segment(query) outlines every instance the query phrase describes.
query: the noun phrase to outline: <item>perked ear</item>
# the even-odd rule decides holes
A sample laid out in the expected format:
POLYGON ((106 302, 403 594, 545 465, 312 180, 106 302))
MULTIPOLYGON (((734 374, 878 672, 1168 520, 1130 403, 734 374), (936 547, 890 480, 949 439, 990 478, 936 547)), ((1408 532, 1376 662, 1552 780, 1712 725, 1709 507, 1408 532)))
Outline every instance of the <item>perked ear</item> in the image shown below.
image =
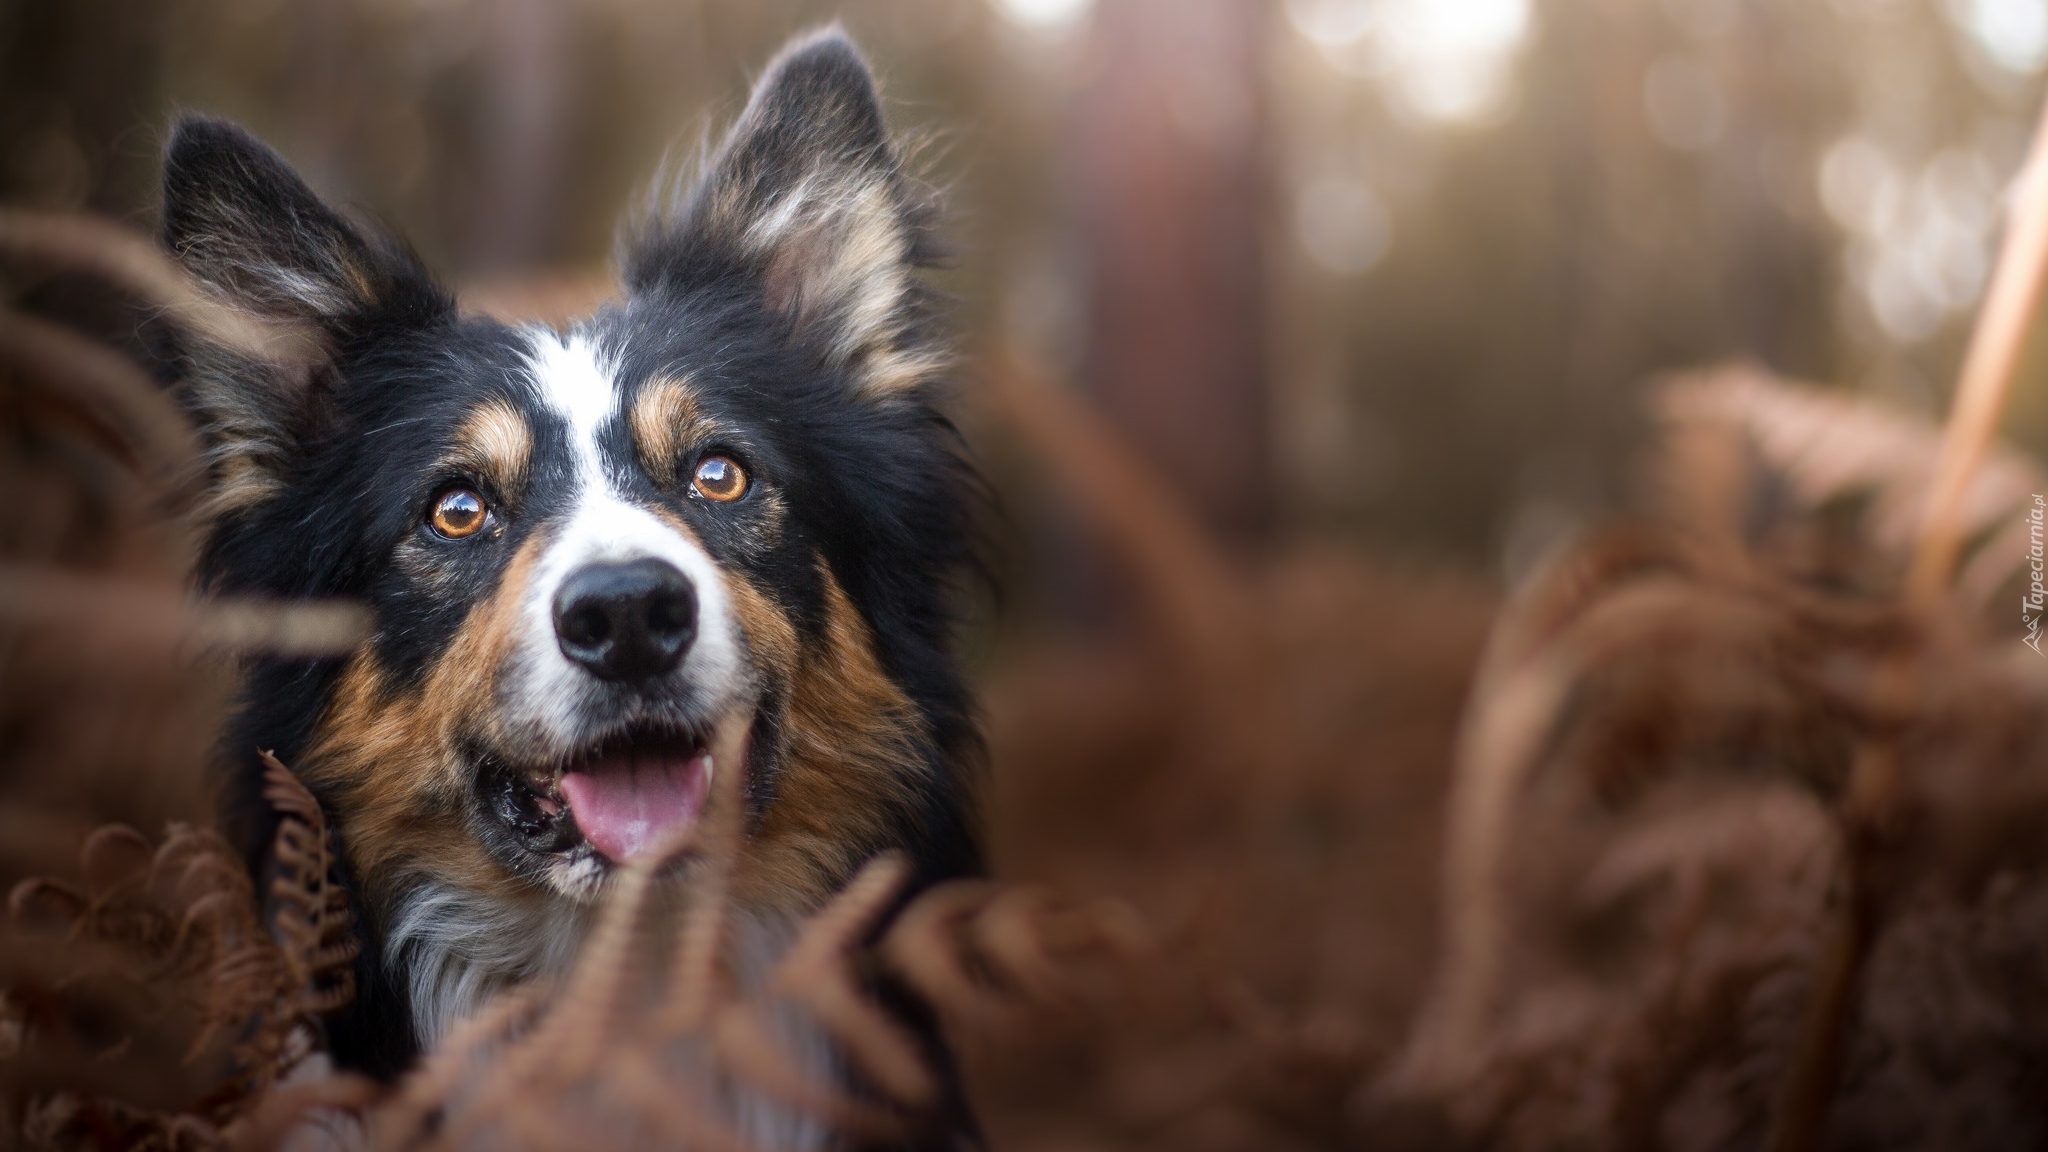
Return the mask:
POLYGON ((165 155, 162 222, 164 242, 188 269, 235 304, 278 320, 305 320, 334 325, 362 313, 392 307, 412 311, 441 304, 437 293, 420 294, 430 281, 414 259, 388 244, 373 244, 338 214, 323 203, 277 153, 235 124, 221 120, 189 116, 175 124, 165 155))
POLYGON ((915 273, 935 262, 931 201, 906 175, 885 128, 873 75, 856 47, 835 27, 795 40, 776 57, 680 208, 664 212, 630 239, 623 263, 627 287, 637 293, 709 283, 738 272, 757 287, 769 307, 790 316, 800 337, 815 343, 831 366, 844 370, 862 392, 877 396, 902 394, 931 379, 944 364, 944 350, 932 334, 930 294, 915 273))
MULTIPOLYGON (((162 241, 183 266, 228 305, 304 331, 302 346, 332 351, 356 334, 428 325, 453 315, 453 304, 412 256, 394 244, 366 236, 318 198, 279 155, 238 126, 221 120, 187 116, 174 125, 164 158, 162 241)), ((181 349, 180 391, 203 425, 210 443, 214 478, 213 509, 220 513, 255 503, 274 490, 293 450, 321 412, 317 391, 327 371, 322 363, 253 363, 224 350, 202 344, 181 349)))

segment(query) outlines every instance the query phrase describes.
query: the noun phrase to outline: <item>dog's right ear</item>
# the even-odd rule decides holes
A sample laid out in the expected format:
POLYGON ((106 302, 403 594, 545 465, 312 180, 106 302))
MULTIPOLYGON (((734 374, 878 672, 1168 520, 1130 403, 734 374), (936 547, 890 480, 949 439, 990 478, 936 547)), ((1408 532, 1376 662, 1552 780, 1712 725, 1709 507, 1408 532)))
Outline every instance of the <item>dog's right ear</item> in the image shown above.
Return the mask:
POLYGON ((339 214, 323 203, 276 152, 236 125, 222 120, 187 116, 174 125, 164 160, 162 225, 164 243, 187 269, 220 292, 228 302, 275 320, 315 322, 332 328, 395 306, 425 319, 446 304, 416 260, 386 243, 373 243, 339 214))
MULTIPOLYGON (((380 237, 368 236, 320 200, 277 153, 238 126, 222 120, 187 116, 174 125, 166 151, 163 175, 162 240, 171 253, 224 304, 298 331, 298 345, 336 355, 356 336, 435 325, 454 317, 454 304, 410 253, 380 237)), ((252 363, 215 348, 184 348, 181 389, 210 442, 216 512, 247 506, 274 490, 293 450, 323 410, 319 391, 330 376, 324 363, 252 363)))

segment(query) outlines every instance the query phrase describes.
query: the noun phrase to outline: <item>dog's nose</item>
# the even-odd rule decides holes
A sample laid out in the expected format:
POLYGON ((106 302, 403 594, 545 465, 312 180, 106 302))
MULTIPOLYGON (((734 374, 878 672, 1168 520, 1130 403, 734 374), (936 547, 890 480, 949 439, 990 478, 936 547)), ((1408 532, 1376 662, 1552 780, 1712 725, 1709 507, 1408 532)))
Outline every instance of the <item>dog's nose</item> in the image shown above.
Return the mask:
POLYGON ((643 559, 627 563, 593 564, 574 572, 563 583, 554 600, 554 622, 560 648, 568 658, 602 679, 625 682, 649 680, 673 671, 690 645, 696 632, 697 602, 694 587, 681 571, 663 560, 643 559))

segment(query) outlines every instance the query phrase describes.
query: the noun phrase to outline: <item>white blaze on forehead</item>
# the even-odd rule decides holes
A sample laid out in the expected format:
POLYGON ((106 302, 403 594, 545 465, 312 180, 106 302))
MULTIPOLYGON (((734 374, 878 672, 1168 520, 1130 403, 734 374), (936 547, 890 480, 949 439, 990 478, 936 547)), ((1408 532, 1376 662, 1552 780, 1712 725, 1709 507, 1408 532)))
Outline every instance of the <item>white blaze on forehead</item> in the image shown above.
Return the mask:
POLYGON ((597 350, 581 335, 563 339, 547 329, 531 330, 533 350, 532 364, 542 400, 568 423, 570 450, 575 454, 579 486, 605 488, 606 484, 597 438, 600 430, 619 408, 618 389, 609 365, 602 361, 597 350))
POLYGON ((554 630, 553 603, 563 580, 590 564, 660 559, 682 571, 696 588, 698 632, 678 674, 695 701, 713 713, 731 704, 739 691, 742 669, 737 631, 723 574, 698 544, 652 510, 625 497, 606 469, 598 438, 620 410, 620 391, 610 363, 586 337, 531 330, 531 365, 540 401, 564 420, 574 467, 566 514, 552 527, 521 611, 520 657, 507 682, 518 721, 537 726, 543 734, 566 747, 588 739, 582 705, 595 680, 561 653, 554 630))

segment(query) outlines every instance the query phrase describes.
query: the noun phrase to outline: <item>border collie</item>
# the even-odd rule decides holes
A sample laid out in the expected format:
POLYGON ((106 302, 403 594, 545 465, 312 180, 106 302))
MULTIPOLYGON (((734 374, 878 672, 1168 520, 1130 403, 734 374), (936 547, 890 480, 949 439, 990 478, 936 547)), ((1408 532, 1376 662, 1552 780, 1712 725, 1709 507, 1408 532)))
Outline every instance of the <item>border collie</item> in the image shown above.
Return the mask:
POLYGON ((620 864, 697 821, 714 773, 743 772, 747 831, 734 896, 752 923, 788 922, 816 906, 878 850, 908 851, 921 884, 979 868, 969 792, 980 748, 949 643, 980 487, 941 408, 949 356, 923 270, 934 262, 933 206, 887 135, 870 69, 846 38, 829 29, 786 47, 696 178, 623 231, 620 300, 564 331, 466 315, 406 248, 324 205, 277 154, 233 124, 195 117, 176 123, 165 156, 161 234, 182 264, 229 304, 314 334, 327 354, 313 366, 257 365, 191 342, 172 350, 176 387, 207 433, 212 480, 200 579, 219 593, 356 598, 374 611, 375 634, 346 660, 259 662, 228 737, 238 815, 256 867, 268 841, 254 749, 273 748, 316 791, 336 823, 366 942, 356 1004, 329 1029, 339 1062, 390 1077, 497 989, 566 968, 620 864), (711 762, 721 737, 745 747, 742 764, 711 762))

